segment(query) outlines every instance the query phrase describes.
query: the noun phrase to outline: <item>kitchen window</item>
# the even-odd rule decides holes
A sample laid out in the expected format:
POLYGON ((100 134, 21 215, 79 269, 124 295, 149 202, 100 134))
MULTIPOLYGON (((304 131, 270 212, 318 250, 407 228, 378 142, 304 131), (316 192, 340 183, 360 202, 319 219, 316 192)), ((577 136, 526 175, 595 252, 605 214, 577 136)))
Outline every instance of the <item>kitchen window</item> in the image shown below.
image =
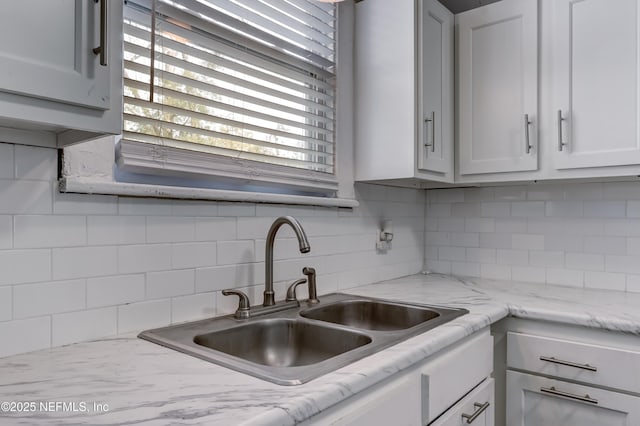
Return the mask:
MULTIPOLYGON (((124 9, 124 101, 123 134, 116 147, 113 183, 160 185, 203 190, 263 193, 329 198, 353 198, 351 155, 351 72, 347 70, 342 104, 337 94, 338 32, 338 5, 315 0, 127 0, 124 9), (337 119, 337 110, 342 111, 343 131, 337 119), (343 139, 346 146, 340 147, 336 142, 343 139)), ((346 46, 346 68, 350 67, 352 28, 347 28, 347 35, 341 44, 346 46)))
POLYGON ((231 186, 280 187, 324 193, 336 192, 335 165, 334 87, 335 75, 335 5, 311 0, 211 0, 174 2, 169 0, 129 0, 125 6, 124 23, 124 129, 117 156, 118 165, 125 171, 182 176, 213 177, 231 186))

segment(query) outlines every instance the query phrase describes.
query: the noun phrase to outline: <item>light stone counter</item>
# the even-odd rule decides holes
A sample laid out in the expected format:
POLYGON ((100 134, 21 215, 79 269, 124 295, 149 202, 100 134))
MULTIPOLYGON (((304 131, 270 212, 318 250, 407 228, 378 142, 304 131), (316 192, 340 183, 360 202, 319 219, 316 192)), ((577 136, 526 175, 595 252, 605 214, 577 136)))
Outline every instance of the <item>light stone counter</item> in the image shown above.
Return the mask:
POLYGON ((77 344, 0 359, 0 401, 77 402, 76 409, 89 412, 71 412, 59 408, 53 412, 43 412, 38 405, 36 412, 0 413, 0 424, 95 425, 103 424, 152 425, 293 425, 414 364, 455 342, 507 316, 553 321, 625 332, 640 335, 640 294, 586 290, 533 284, 457 278, 439 275, 416 275, 352 289, 348 293, 403 301, 466 308, 471 313, 305 384, 297 386, 280 386, 200 360, 131 336, 77 344), (108 405, 108 411, 102 413, 94 410, 93 402, 108 405))

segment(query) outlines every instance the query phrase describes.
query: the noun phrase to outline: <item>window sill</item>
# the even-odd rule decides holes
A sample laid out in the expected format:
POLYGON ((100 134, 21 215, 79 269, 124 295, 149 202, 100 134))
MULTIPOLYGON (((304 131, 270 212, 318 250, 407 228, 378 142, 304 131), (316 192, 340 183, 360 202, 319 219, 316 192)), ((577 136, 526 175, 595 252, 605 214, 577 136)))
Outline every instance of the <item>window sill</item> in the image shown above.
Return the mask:
POLYGON ((342 207, 353 208, 359 205, 358 201, 354 199, 319 197, 253 192, 184 187, 133 183, 114 182, 83 177, 67 177, 60 180, 59 185, 60 192, 143 197, 217 201, 306 205, 329 207, 342 207))

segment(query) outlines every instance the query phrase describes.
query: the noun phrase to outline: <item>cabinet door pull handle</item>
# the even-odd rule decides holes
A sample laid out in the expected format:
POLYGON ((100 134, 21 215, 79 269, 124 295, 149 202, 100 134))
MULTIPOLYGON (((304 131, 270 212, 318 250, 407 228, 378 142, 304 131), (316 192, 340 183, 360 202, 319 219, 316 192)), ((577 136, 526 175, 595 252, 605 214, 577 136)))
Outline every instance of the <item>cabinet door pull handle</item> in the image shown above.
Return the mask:
POLYGON ((460 416, 464 419, 465 419, 467 424, 470 424, 481 414, 490 406, 490 402, 485 402, 484 404, 478 403, 474 403, 474 406, 476 409, 472 414, 468 414, 464 413, 460 416))
POLYGON ((563 141, 562 122, 566 120, 562 115, 562 110, 558 110, 557 114, 558 136, 558 150, 563 152, 563 147, 567 144, 563 141))
POLYGON ((583 396, 570 393, 558 390, 553 387, 548 388, 542 387, 540 389, 541 392, 553 395, 589 403, 594 404, 598 404, 598 400, 590 397, 588 394, 583 396))
POLYGON ((583 364, 557 359, 555 357, 539 356, 539 360, 562 365, 586 370, 595 372, 597 371, 597 367, 587 364, 583 364))
POLYGON ((427 127, 428 127, 428 123, 431 123, 431 141, 429 144, 428 138, 425 144, 426 147, 430 147, 431 152, 435 152, 435 111, 432 111, 430 117, 425 118, 425 122, 427 127))
POLYGON ((100 45, 93 49, 93 53, 100 56, 100 66, 108 66, 107 58, 108 48, 107 49, 108 37, 108 11, 107 6, 108 0, 99 0, 100 4, 100 32, 99 36, 100 40, 100 45))
POLYGON ((529 119, 529 115, 528 114, 524 114, 525 135, 525 142, 526 154, 528 154, 531 152, 532 146, 530 143, 530 130, 529 128, 532 123, 529 119))

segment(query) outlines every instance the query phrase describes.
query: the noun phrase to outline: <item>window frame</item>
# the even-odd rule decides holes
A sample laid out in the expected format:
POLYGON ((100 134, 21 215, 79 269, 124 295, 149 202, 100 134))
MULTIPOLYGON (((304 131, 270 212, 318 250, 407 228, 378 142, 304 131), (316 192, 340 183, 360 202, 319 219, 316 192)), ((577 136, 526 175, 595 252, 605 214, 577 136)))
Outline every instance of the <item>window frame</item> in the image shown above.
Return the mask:
MULTIPOLYGON (((334 99, 335 105, 335 158, 333 179, 322 179, 320 175, 314 184, 297 187, 286 181, 286 166, 280 167, 281 172, 269 167, 260 174, 262 182, 274 186, 274 192, 260 190, 260 192, 237 190, 204 188, 200 186, 188 187, 182 183, 172 184, 170 176, 193 178, 203 175, 202 163, 208 161, 204 153, 198 160, 199 165, 188 164, 186 157, 177 155, 172 166, 162 159, 162 155, 145 157, 140 148, 126 142, 124 146, 136 155, 129 155, 127 169, 133 171, 154 172, 153 176, 167 178, 161 184, 119 181, 114 169, 117 160, 115 147, 120 137, 108 137, 70 147, 64 149, 60 187, 61 192, 85 192, 106 194, 233 201, 248 201, 311 205, 354 207, 358 205, 355 199, 353 165, 353 78, 354 6, 352 2, 341 2, 337 4, 336 28, 336 82, 334 99), (307 195, 294 195, 303 188, 307 195), (316 191, 318 196, 307 194, 316 191)), ((242 169, 233 172, 224 164, 209 164, 209 175, 221 177, 235 177, 245 181, 248 174, 242 175, 242 169)), ((312 174, 303 170, 308 176, 312 174)))

